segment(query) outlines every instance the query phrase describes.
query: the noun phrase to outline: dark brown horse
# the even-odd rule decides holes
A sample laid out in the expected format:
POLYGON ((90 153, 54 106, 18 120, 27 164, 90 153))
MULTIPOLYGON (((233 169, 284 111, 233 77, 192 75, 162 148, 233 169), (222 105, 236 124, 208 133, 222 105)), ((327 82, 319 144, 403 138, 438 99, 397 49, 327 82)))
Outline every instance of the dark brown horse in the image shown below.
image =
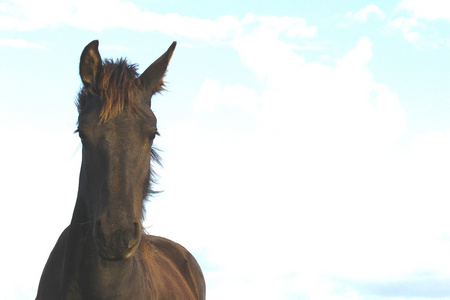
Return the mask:
POLYGON ((88 300, 99 299, 205 299, 205 282, 200 268, 194 257, 182 246, 167 239, 146 234, 142 228, 143 202, 151 191, 152 172, 150 166, 158 157, 152 149, 153 140, 157 134, 156 119, 151 109, 151 96, 163 90, 164 85, 163 78, 176 45, 175 43, 139 77, 136 71, 136 66, 127 64, 126 60, 113 61, 109 60, 102 61, 98 49, 98 41, 92 41, 82 52, 80 63, 80 74, 83 85, 78 97, 78 132, 83 146, 78 195, 71 223, 62 233, 48 259, 41 278, 37 296, 38 300, 84 299, 88 300))

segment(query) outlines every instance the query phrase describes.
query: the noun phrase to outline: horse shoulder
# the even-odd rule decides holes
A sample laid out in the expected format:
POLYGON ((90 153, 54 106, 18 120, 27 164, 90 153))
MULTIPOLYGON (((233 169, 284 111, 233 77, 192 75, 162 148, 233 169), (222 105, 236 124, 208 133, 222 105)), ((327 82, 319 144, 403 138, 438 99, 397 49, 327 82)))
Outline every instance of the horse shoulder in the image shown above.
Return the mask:
POLYGON ((173 284, 174 294, 179 289, 178 294, 186 293, 183 288, 189 290, 190 297, 180 296, 180 299, 190 299, 201 300, 205 299, 205 281, 200 267, 193 255, 189 251, 179 244, 168 239, 161 237, 148 235, 144 235, 142 242, 144 242, 149 255, 152 272, 155 276, 161 276, 165 284, 173 284), (156 270, 161 270, 160 274, 155 274, 156 270))

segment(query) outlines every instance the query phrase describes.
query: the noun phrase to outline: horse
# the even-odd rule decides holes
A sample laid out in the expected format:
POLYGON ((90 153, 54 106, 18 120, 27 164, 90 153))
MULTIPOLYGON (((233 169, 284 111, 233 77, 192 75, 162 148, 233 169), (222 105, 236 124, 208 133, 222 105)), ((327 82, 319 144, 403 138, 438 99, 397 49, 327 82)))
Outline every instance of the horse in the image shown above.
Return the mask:
POLYGON ((143 202, 154 192, 151 186, 154 181, 152 164, 160 160, 152 144, 158 134, 156 117, 151 109, 151 96, 164 90, 165 85, 163 79, 176 45, 176 41, 139 76, 136 65, 128 63, 126 59, 102 59, 98 50, 99 42, 95 39, 82 50, 79 68, 82 86, 77 98, 78 118, 78 132, 82 146, 82 159, 77 197, 71 223, 62 233, 52 251, 42 273, 36 300, 158 299, 177 300, 204 300, 206 291, 205 282, 201 269, 195 258, 184 247, 173 241, 146 233, 142 224, 145 213, 143 202))

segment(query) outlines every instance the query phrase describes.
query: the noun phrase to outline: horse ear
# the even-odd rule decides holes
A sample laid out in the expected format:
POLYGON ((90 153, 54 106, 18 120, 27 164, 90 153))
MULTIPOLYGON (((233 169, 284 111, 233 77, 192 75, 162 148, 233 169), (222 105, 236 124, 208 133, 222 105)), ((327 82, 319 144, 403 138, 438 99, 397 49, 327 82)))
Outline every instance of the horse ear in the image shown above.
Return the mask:
POLYGON ((80 76, 83 83, 85 87, 89 90, 93 91, 97 86, 97 81, 98 75, 102 68, 102 62, 100 54, 98 50, 99 43, 98 40, 94 40, 85 47, 81 55, 80 62, 80 76))
POLYGON ((138 79, 140 84, 145 90, 149 91, 153 94, 162 91, 164 86, 164 81, 163 80, 167 67, 172 56, 176 46, 176 42, 173 42, 166 52, 146 69, 138 79))

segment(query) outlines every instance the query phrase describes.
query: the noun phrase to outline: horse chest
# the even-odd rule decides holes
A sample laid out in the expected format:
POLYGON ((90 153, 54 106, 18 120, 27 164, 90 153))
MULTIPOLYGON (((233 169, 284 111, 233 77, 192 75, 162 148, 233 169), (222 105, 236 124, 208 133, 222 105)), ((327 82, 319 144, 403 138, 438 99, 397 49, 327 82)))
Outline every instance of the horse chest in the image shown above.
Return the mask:
POLYGON ((151 299, 147 288, 146 283, 141 271, 132 259, 124 261, 112 262, 99 259, 98 256, 85 263, 80 269, 80 276, 79 280, 81 299, 96 299, 100 300, 107 299, 134 299, 138 300, 143 299, 151 299))

